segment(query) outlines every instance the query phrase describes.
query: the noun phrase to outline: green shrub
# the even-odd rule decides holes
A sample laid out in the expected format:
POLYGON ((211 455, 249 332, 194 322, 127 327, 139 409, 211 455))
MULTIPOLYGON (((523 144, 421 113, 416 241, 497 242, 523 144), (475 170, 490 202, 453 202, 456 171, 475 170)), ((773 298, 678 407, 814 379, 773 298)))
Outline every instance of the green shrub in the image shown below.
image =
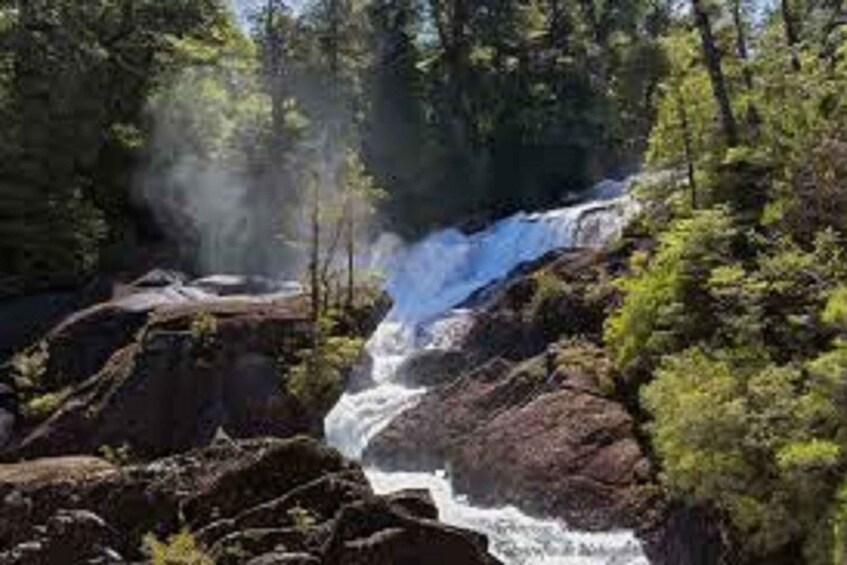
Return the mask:
POLYGON ((843 330, 847 330, 847 285, 841 285, 836 288, 829 294, 825 308, 822 317, 822 321, 829 325, 843 330))
POLYGON ((143 540, 149 554, 152 565, 214 565, 214 560, 202 551, 192 534, 185 529, 178 534, 172 536, 165 542, 161 542, 152 534, 148 534, 143 540))
POLYGON ((556 328, 559 324, 557 317, 561 309, 557 305, 566 295, 569 290, 569 286, 550 269, 544 269, 532 276, 535 286, 533 294, 526 308, 525 315, 532 322, 539 325, 549 339, 555 339, 556 328))
POLYGON ((24 390, 36 387, 46 371, 49 358, 49 352, 46 342, 41 342, 38 346, 26 352, 19 353, 14 356, 11 363, 13 373, 13 377, 18 388, 24 390))
POLYGON ((317 323, 314 348, 301 352, 302 361, 291 369, 287 382, 287 390, 313 413, 320 414, 330 410, 344 390, 344 373, 351 368, 360 356, 364 345, 364 339, 353 337, 332 335, 335 324, 331 317, 324 317, 317 323))
POLYGON ((569 373, 576 373, 593 378, 602 393, 609 396, 615 394, 617 375, 613 365, 605 350, 587 340, 578 338, 571 338, 558 343, 556 362, 557 367, 569 373))
POLYGON ((104 459, 117 466, 124 466, 132 464, 135 458, 132 452, 131 446, 127 443, 124 443, 116 447, 105 445, 101 446, 98 450, 98 454, 104 459))
POLYGON ((634 256, 632 273, 619 282, 626 295, 622 305, 606 322, 605 338, 619 367, 627 368, 641 359, 653 363, 664 354, 681 348, 681 344, 688 342, 694 337, 707 334, 714 326, 711 312, 707 305, 708 290, 706 284, 712 269, 728 262, 731 257, 731 246, 736 234, 731 217, 722 207, 699 212, 690 218, 676 221, 661 237, 659 250, 643 269, 637 264, 644 261, 642 255, 634 256))
POLYGON ((201 312, 194 316, 189 327, 189 332, 193 343, 199 347, 209 347, 213 345, 217 337, 218 331, 218 322, 214 315, 208 312, 201 312))
POLYGON ((833 536, 820 534, 821 527, 829 522, 839 476, 845 461, 842 431, 845 421, 839 410, 839 390, 845 386, 845 352, 831 353, 807 367, 779 366, 766 362, 737 361, 733 352, 708 353, 697 347, 666 358, 656 373, 656 379, 642 390, 643 404, 655 420, 648 427, 663 470, 663 479, 675 496, 714 505, 727 514, 740 535, 748 558, 763 558, 791 544, 803 543, 808 563, 825 563, 820 556, 831 553, 820 548, 833 547, 833 536))
POLYGON ((65 402, 72 392, 69 387, 60 391, 38 395, 28 399, 21 407, 21 415, 24 420, 28 422, 39 422, 45 420, 58 410, 61 405, 65 402))
POLYGON ((317 517, 313 512, 298 505, 291 508, 286 512, 294 525, 295 530, 302 534, 306 533, 317 524, 317 517))

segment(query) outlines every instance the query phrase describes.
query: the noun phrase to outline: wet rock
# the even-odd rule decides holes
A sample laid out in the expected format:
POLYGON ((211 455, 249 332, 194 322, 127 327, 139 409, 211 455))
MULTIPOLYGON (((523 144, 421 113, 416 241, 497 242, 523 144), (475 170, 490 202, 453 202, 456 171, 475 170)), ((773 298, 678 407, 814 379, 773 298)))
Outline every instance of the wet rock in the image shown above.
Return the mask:
POLYGON ((362 354, 350 372, 345 387, 345 391, 351 393, 357 393, 368 389, 374 386, 375 382, 373 378, 373 373, 374 361, 372 356, 367 350, 363 350, 362 354))
POLYGON ((182 285, 188 281, 188 275, 179 271, 158 268, 152 270, 131 282, 116 293, 119 295, 127 295, 145 289, 163 288, 182 285))
POLYGON ((602 530, 638 527, 649 519, 644 515, 655 501, 656 490, 652 485, 651 465, 636 440, 633 420, 621 405, 600 396, 570 389, 548 390, 546 381, 522 382, 526 375, 512 369, 497 380, 487 381, 480 375, 469 376, 444 389, 429 394, 415 407, 400 416, 373 443, 366 453, 366 459, 387 467, 406 470, 431 469, 447 464, 457 490, 486 505, 515 504, 535 514, 558 516, 579 529, 602 530))
POLYGON ((321 561, 316 557, 309 554, 302 553, 271 552, 250 560, 246 565, 320 565, 321 561))
MULTIPOLYGON (((115 448, 127 445, 134 457, 152 458, 208 444, 220 430, 230 437, 241 438, 269 436, 288 437, 302 433, 322 436, 324 413, 318 408, 305 406, 288 392, 285 379, 289 368, 300 361, 302 351, 311 345, 312 328, 307 297, 287 295, 285 283, 213 276, 203 283, 221 293, 273 290, 276 294, 220 296, 184 283, 184 275, 157 270, 123 288, 114 299, 72 315, 48 333, 32 351, 47 351, 46 366, 30 396, 52 394, 61 398, 61 406, 46 419, 13 422, 0 400, 0 456, 4 460, 96 452, 106 445, 115 448)), ((370 333, 390 302, 380 295, 372 301, 360 300, 336 331, 370 333)), ((12 382, 9 365, 0 369, 0 382, 12 382)))
POLYGON ((486 407, 467 402, 467 397, 460 392, 475 383, 495 382, 509 373, 513 365, 505 360, 497 359, 484 365, 450 385, 427 393, 416 406, 404 412, 370 442, 364 454, 365 461, 388 470, 415 471, 434 471, 443 468, 453 445, 463 440, 469 441, 477 423, 484 420, 488 411, 486 407))
POLYGON ((9 384, 0 383, 0 450, 12 440, 15 427, 19 412, 16 392, 9 384))
POLYGON ((408 514, 414 517, 432 520, 438 520, 439 515, 438 510, 432 497, 429 491, 425 489, 408 489, 390 494, 385 497, 391 506, 399 512, 408 514))
POLYGON ((39 386, 46 390, 58 390, 79 384, 98 372, 115 352, 133 341, 137 333, 147 322, 148 311, 126 308, 121 304, 112 302, 98 305, 74 314, 66 319, 46 334, 42 341, 48 354, 44 373, 39 379, 39 386))
POLYGON ((299 487, 329 474, 355 470, 355 465, 347 461, 336 451, 306 438, 298 438, 279 444, 244 464, 222 472, 219 477, 200 493, 186 500, 183 509, 188 524, 195 527, 223 518, 235 518, 243 510, 257 506, 263 502, 276 499, 299 487))
POLYGON ((151 458, 208 444, 221 428, 231 437, 289 436, 316 431, 321 414, 309 414, 286 389, 279 367, 296 362, 298 353, 310 343, 310 326, 307 310, 300 300, 269 303, 218 302, 167 308, 153 313, 140 338, 115 353, 101 371, 79 386, 54 415, 22 438, 11 455, 28 458, 69 453, 94 453, 102 446, 128 446, 135 457, 151 458), (195 321, 207 320, 208 329, 198 330, 195 321))
POLYGON ((467 356, 459 350, 430 349, 417 352, 404 361, 397 371, 397 381, 407 385, 415 387, 419 386, 430 387, 448 383, 460 375, 468 366, 467 356))
POLYGON ((433 563, 440 554, 442 563, 481 565, 496 563, 487 554, 485 537, 434 522, 434 508, 425 493, 408 492, 386 497, 374 496, 359 466, 310 438, 285 440, 230 441, 142 465, 119 468, 93 458, 48 459, 0 467, 0 547, 13 548, 0 555, 0 563, 118 563, 121 555, 131 561, 141 560, 142 537, 151 531, 161 540, 183 529, 185 516, 203 550, 220 563, 392 563, 433 563), (49 561, 50 550, 63 546, 66 556, 87 548, 75 561, 49 561))
POLYGON ((373 499, 347 505, 334 520, 334 529, 324 551, 324 562, 330 565, 355 565, 436 564, 450 563, 463 564, 495 564, 499 561, 487 554, 487 542, 486 537, 424 519, 416 519, 397 511, 387 500, 373 499))
POLYGON ((209 554, 217 565, 239 565, 253 558, 275 551, 297 551, 305 546, 304 535, 301 531, 291 528, 281 529, 266 528, 262 529, 247 529, 234 532, 217 541, 209 550, 209 554))
POLYGON ((38 538, 17 545, 11 549, 0 554, 0 564, 7 565, 19 564, 24 565, 42 564, 46 565, 81 564, 110 564, 125 563, 119 553, 109 546, 115 542, 116 533, 97 515, 87 511, 75 510, 59 510, 50 518, 45 526, 36 531, 38 538))
POLYGON ((495 357, 518 361, 541 354, 549 344, 564 337, 573 336, 599 340, 602 335, 604 321, 617 300, 618 290, 608 282, 622 269, 621 259, 616 255, 590 249, 551 253, 531 265, 521 267, 504 283, 486 291, 483 296, 474 298, 479 310, 472 328, 460 346, 474 366, 495 357))
POLYGON ((192 281, 188 285, 218 296, 232 296, 245 295, 249 296, 268 295, 277 295, 277 297, 302 295, 306 292, 303 285, 295 281, 278 281, 262 277, 254 276, 226 275, 215 275, 192 281))

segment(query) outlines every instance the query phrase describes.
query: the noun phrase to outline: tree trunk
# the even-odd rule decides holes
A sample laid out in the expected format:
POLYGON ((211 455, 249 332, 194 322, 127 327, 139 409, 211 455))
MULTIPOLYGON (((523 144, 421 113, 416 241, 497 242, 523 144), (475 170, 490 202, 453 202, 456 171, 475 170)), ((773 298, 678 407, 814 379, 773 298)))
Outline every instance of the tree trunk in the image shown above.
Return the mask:
POLYGON ((346 242, 347 262, 347 283, 346 306, 348 310, 351 310, 354 304, 355 268, 355 243, 354 239, 355 227, 355 221, 352 208, 352 203, 348 203, 347 218, 346 242))
POLYGON ((277 26, 276 17, 279 11, 278 0, 268 0, 265 27, 265 40, 267 44, 267 67, 266 72, 271 101, 271 114, 272 140, 271 144, 273 153, 271 160, 272 165, 281 162, 280 156, 285 150, 285 99, 283 69, 282 57, 284 41, 277 26))
POLYGON ((467 96, 470 76, 469 71, 469 64, 471 47, 467 32, 468 21, 470 16, 466 0, 449 0, 449 9, 442 0, 430 0, 430 6, 439 40, 444 53, 443 57, 446 70, 447 95, 451 119, 452 136, 462 147, 474 138, 470 106, 467 96))
POLYGON ((791 55, 792 67, 796 73, 802 70, 798 52, 799 42, 799 32, 795 18, 790 5, 790 0, 781 0, 781 9, 784 27, 785 36, 791 55))
POLYGON ((721 55, 716 43, 709 18, 704 6, 702 0, 691 0, 696 24, 700 34, 705 62, 709 73, 714 95, 719 109, 722 125, 727 143, 730 147, 738 146, 739 140, 738 126, 733 112, 721 63, 721 55))
POLYGON ((330 76, 333 83, 338 80, 340 67, 340 54, 339 52, 340 46, 341 10, 340 0, 330 0, 329 7, 330 12, 329 17, 329 29, 327 41, 327 46, 329 61, 330 76))
POLYGON ((690 125, 684 99, 679 89, 677 89, 675 95, 678 115, 680 122, 680 126, 682 130, 684 150, 686 162, 688 180, 691 192, 691 197, 692 209, 696 210, 698 206, 697 187, 695 175, 695 169, 692 138, 691 134, 690 125))
POLYGON ((311 180, 312 197, 311 208, 311 233, 309 269, 311 289, 311 311, 312 321, 317 331, 317 325, 321 312, 321 292, 320 259, 321 232, 320 225, 320 179, 315 175, 311 180))
POLYGON ((743 68, 743 76, 746 88, 752 92, 753 86, 753 82, 752 73, 749 67, 749 52, 747 43, 746 26, 741 3, 741 0, 732 0, 732 14, 734 25, 736 32, 736 49, 743 68))

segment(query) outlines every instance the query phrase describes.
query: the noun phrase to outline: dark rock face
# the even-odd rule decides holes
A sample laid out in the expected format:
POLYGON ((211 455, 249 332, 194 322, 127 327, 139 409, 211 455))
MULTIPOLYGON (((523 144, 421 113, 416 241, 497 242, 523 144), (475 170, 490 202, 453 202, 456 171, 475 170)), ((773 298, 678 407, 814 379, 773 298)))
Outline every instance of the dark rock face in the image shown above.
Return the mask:
POLYGON ((558 516, 577 528, 595 530, 639 527, 655 493, 651 486, 651 467, 634 436, 634 422, 622 406, 595 393, 569 386, 566 375, 558 374, 549 379, 537 366, 544 364, 540 359, 516 366, 498 359, 426 396, 416 407, 399 416, 369 447, 364 457, 385 467, 404 470, 437 469, 447 464, 455 486, 478 502, 490 505, 515 504, 537 514, 558 516))
POLYGON ((68 386, 77 385, 98 372, 114 353, 132 342, 136 334, 147 323, 148 311, 126 308, 120 302, 114 303, 109 302, 92 307, 72 315, 49 332, 43 339, 49 354, 44 374, 41 380, 46 388, 56 390, 68 386))
POLYGON ((485 537, 437 523, 430 500, 420 493, 404 493, 387 497, 374 496, 360 468, 335 452, 306 437, 287 440, 220 441, 209 447, 137 467, 117 468, 95 458, 48 459, 0 467, 0 548, 0 564, 120 563, 142 559, 142 537, 149 531, 162 538, 181 530, 183 515, 203 549, 218 563, 291 564, 422 564, 493 565, 498 562, 487 554, 485 537))
MULTIPOLYGON (((647 555, 653 565, 733 565, 741 562, 740 558, 732 552, 731 543, 725 538, 720 518, 713 513, 699 508, 675 507, 668 509, 667 517, 659 528, 642 533, 647 555)), ((789 561, 796 563, 797 559, 789 561)))
POLYGON ((604 320, 617 300, 618 292, 608 281, 622 268, 617 257, 591 250, 579 250, 551 254, 532 265, 519 270, 509 283, 495 290, 482 300, 484 304, 461 348, 476 365, 495 356, 511 360, 522 360, 542 353, 548 344, 566 336, 578 336, 598 340, 602 334, 604 320), (546 275, 548 279, 560 281, 554 293, 546 295, 539 275, 546 275))
MULTIPOLYGON (((298 284, 239 277, 213 277, 188 284, 186 275, 158 269, 131 283, 116 287, 112 299, 69 316, 26 352, 46 356, 44 364, 23 396, 26 402, 39 397, 62 404, 45 421, 44 411, 25 411, 22 419, 6 397, 18 398, 13 365, 0 366, 0 384, 12 391, 0 390, 0 456, 3 460, 95 452, 103 446, 129 446, 135 456, 150 458, 207 444, 220 429, 233 437, 290 436, 301 433, 322 436, 324 415, 318 408, 306 408, 288 392, 285 381, 290 367, 301 360, 300 353, 311 345, 309 306, 298 284), (240 295, 249 292, 264 293, 254 296, 240 295)), ((390 305, 386 295, 359 300, 335 330, 346 335, 369 335, 390 305)), ((368 384, 362 374, 350 376, 350 380, 368 384)))
POLYGON ((467 356, 460 350, 447 350, 433 349, 431 350, 424 350, 412 355, 397 369, 397 381, 415 387, 420 386, 431 387, 450 382, 460 375, 468 366, 467 356))
POLYGON ((307 311, 299 301, 265 303, 213 302, 171 307, 153 312, 138 339, 114 354, 101 371, 83 383, 54 415, 23 438, 12 452, 12 456, 29 458, 75 453, 94 453, 102 446, 129 446, 134 455, 148 458, 206 445, 222 427, 231 437, 286 436, 315 431, 318 415, 309 415, 286 390, 279 364, 295 363, 297 352, 308 345, 310 333, 307 311), (200 336, 193 325, 201 316, 214 320, 214 328, 200 336))
POLYGON ((427 471, 446 468, 457 491, 486 506, 516 505, 536 515, 558 517, 577 529, 598 530, 636 529, 653 564, 703 565, 727 562, 718 520, 707 521, 699 511, 672 507, 664 495, 638 433, 639 424, 628 409, 629 395, 614 378, 614 367, 602 347, 603 323, 619 297, 610 281, 624 269, 624 253, 585 251, 555 253, 516 272, 507 283, 482 292, 470 299, 478 312, 472 327, 458 347, 461 353, 425 352, 409 360, 403 370, 407 382, 432 387, 419 403, 399 416, 371 442, 363 456, 367 462, 388 470, 427 471))
POLYGON ((0 383, 0 450, 12 439, 15 425, 18 415, 18 408, 17 397, 13 388, 6 384, 0 383))

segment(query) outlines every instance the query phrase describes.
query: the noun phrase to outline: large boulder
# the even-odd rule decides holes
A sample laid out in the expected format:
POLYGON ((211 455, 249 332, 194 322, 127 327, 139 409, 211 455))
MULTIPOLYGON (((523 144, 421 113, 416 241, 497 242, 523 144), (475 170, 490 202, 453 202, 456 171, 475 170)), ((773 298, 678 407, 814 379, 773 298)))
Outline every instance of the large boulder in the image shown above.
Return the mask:
POLYGON ((299 352, 310 344, 311 326, 305 301, 298 298, 264 302, 225 300, 171 306, 154 310, 136 340, 114 353, 102 370, 77 387, 54 415, 25 435, 11 451, 10 457, 39 457, 72 453, 94 453, 106 445, 116 449, 127 445, 132 456, 148 458, 208 444, 220 430, 233 437, 286 436, 309 432, 320 433, 321 414, 311 414, 285 389, 284 368, 297 362, 299 352))
POLYGON ((706 565, 729 562, 719 520, 705 511, 672 505, 659 485, 647 448, 642 444, 632 390, 619 378, 602 342, 603 322, 620 297, 611 280, 626 268, 626 246, 641 245, 636 240, 615 251, 582 250, 553 253, 514 272, 508 279, 478 293, 465 304, 476 309, 473 325, 457 346, 460 355, 434 351, 413 356, 401 369, 399 379, 434 387, 413 407, 401 414, 374 438, 363 455, 366 463, 391 471, 447 471, 455 490, 479 505, 494 506, 514 504, 534 515, 560 518, 574 528, 593 531, 636 530, 652 563, 659 565, 706 565))
POLYGON ((0 383, 0 451, 13 437, 14 429, 17 421, 19 410, 16 392, 9 384, 0 383))
POLYGON ((431 387, 450 382, 457 377, 469 367, 467 357, 461 350, 453 349, 428 349, 417 352, 406 359, 397 370, 396 380, 412 387, 431 387))
POLYGON ((482 292, 468 301, 478 309, 474 323, 460 347, 474 366, 494 357, 518 361, 540 354, 551 343, 568 336, 598 340, 602 335, 604 321, 620 295, 610 279, 622 269, 622 261, 617 255, 589 249, 581 250, 554 252, 529 265, 522 266, 511 275, 508 280, 482 292))
POLYGON ((634 421, 624 407, 585 383, 583 375, 569 373, 566 368, 548 376, 543 356, 517 365, 497 359, 447 385, 425 395, 418 405, 399 416, 367 447, 365 461, 396 470, 433 470, 446 466, 457 489, 484 505, 515 504, 535 514, 558 516, 577 528, 595 530, 641 527, 656 493, 652 485, 651 466, 636 438, 634 421))
POLYGON ((46 459, 0 467, 0 549, 0 564, 119 563, 142 560, 144 534, 152 533, 162 540, 190 526, 199 547, 219 563, 382 564, 390 565, 419 564, 495 565, 497 561, 487 554, 485 537, 439 523, 432 501, 420 493, 401 493, 384 497, 374 496, 360 467, 312 439, 303 437, 286 440, 219 441, 211 446, 139 466, 119 468, 95 458, 46 459), (64 547, 63 556, 55 552, 64 547))
POLYGON ((0 324, 0 363, 4 363, 16 353, 27 346, 65 316, 80 308, 84 298, 78 293, 70 292, 64 292, 15 297, 2 297, 2 289, 0 289, 0 319, 5 322, 0 324))
MULTIPOLYGON (((30 339, 38 342, 21 352, 28 355, 42 350, 48 354, 38 384, 43 390, 56 390, 79 384, 96 373, 115 352, 133 341, 136 335, 146 324, 149 313, 157 308, 194 301, 203 297, 197 290, 182 286, 187 276, 173 271, 155 270, 129 284, 116 286, 113 296, 107 300, 69 314, 37 339, 33 334, 30 339)), ((11 366, 6 365, 3 371, 7 378, 11 366)))

